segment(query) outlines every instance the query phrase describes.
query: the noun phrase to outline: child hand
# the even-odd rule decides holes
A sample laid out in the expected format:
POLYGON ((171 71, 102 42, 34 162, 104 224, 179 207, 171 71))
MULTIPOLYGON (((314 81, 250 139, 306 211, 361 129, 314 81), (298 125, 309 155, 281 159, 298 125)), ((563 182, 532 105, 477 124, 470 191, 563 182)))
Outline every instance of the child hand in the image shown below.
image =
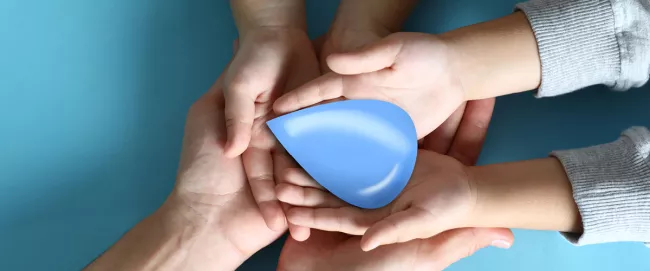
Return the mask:
POLYGON ((354 235, 363 235, 361 242, 362 249, 367 251, 386 244, 406 242, 415 239, 428 238, 450 229, 472 226, 470 221, 477 197, 472 181, 468 176, 467 167, 452 158, 429 151, 420 150, 412 177, 402 193, 390 204, 382 208, 373 210, 365 210, 347 204, 325 191, 319 186, 304 172, 293 170, 283 178, 287 183, 279 185, 276 190, 279 200, 297 207, 289 209, 287 213, 288 221, 296 225, 328 231, 336 231, 354 235))
POLYGON ((467 100, 459 74, 456 70, 454 52, 445 40, 433 35, 420 33, 395 33, 354 52, 334 54, 327 57, 327 64, 333 72, 322 76, 278 98, 274 104, 274 110, 280 114, 286 113, 324 101, 338 98, 342 96, 349 99, 376 99, 391 102, 405 109, 414 121, 419 139, 431 132, 450 116, 463 102, 467 100))

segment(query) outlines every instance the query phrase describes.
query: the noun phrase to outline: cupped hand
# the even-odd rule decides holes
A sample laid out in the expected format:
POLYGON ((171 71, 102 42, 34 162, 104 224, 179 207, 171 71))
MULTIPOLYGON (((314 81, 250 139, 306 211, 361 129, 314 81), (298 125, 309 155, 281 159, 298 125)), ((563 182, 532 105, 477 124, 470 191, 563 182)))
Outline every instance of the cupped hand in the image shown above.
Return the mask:
POLYGON ((506 229, 469 228, 467 229, 457 229, 442 233, 432 238, 417 240, 381 247, 369 252, 365 252, 359 247, 360 237, 337 233, 318 231, 314 230, 311 237, 302 243, 294 240, 287 240, 282 250, 279 261, 278 270, 283 271, 295 271, 312 270, 316 271, 343 270, 367 271, 414 270, 431 271, 442 270, 460 259, 470 256, 479 249, 513 241, 512 233, 506 229))
MULTIPOLYGON (((278 197, 282 201, 295 206, 303 206, 307 203, 323 201, 320 208, 302 207, 294 207, 287 212, 287 219, 294 224, 321 230, 342 232, 353 235, 363 235, 361 246, 366 252, 381 245, 405 242, 415 239, 429 238, 447 230, 472 226, 472 212, 475 206, 476 198, 475 186, 467 173, 467 168, 455 159, 431 151, 419 150, 416 165, 410 181, 399 196, 387 206, 373 210, 367 210, 348 205, 335 204, 338 200, 331 194, 313 188, 294 185, 282 185, 278 187, 278 197)), ((305 172, 299 179, 310 178, 305 172)))
MULTIPOLYGON (((462 228, 447 231, 430 238, 413 240, 407 242, 383 246, 368 252, 362 250, 360 246, 361 237, 337 232, 329 232, 318 230, 313 230, 310 238, 302 243, 288 238, 281 252, 278 269, 283 271, 304 270, 441 270, 462 258, 469 256, 479 249, 489 246, 508 248, 515 238, 510 230, 497 228, 462 228)), ((345 208, 350 206, 331 195, 300 169, 287 169, 283 177, 284 183, 278 185, 278 195, 281 200, 291 203, 296 206, 316 208, 345 208)), ((336 223, 345 224, 347 219, 359 219, 359 217, 349 217, 339 216, 336 223)))
MULTIPOLYGON (((278 27, 260 27, 249 31, 239 40, 234 59, 226 71, 224 92, 225 100, 225 120, 227 132, 226 154, 231 158, 242 154, 245 171, 255 199, 269 228, 280 232, 286 228, 286 221, 281 204, 277 200, 274 193, 274 156, 284 160, 284 152, 277 148, 277 143, 265 123, 276 116, 272 113, 272 105, 276 98, 288 90, 296 87, 320 75, 318 62, 311 43, 303 30, 278 27)), ((303 239, 308 237, 309 230, 290 225, 290 231, 295 238, 303 239)))
POLYGON ((169 216, 175 224, 182 224, 184 228, 197 228, 201 233, 202 238, 197 238, 192 248, 191 262, 201 264, 200 269, 233 269, 257 251, 269 244, 281 235, 282 231, 272 231, 267 227, 254 199, 246 179, 241 157, 230 158, 225 155, 226 131, 224 109, 225 104, 222 92, 223 81, 221 77, 209 91, 198 100, 190 109, 187 118, 183 146, 176 184, 170 196, 161 209, 168 210, 169 216), (224 266, 223 259, 227 259, 232 266, 224 266), (213 253, 220 253, 217 258, 213 253))
POLYGON ((456 56, 446 41, 434 35, 419 33, 395 33, 353 52, 333 54, 327 58, 328 67, 334 72, 322 76, 278 98, 274 105, 274 110, 281 114, 316 104, 323 101, 344 97, 350 99, 374 99, 392 102, 407 111, 415 123, 418 138, 422 138, 431 132, 446 120, 466 99, 460 74, 452 64, 456 56))

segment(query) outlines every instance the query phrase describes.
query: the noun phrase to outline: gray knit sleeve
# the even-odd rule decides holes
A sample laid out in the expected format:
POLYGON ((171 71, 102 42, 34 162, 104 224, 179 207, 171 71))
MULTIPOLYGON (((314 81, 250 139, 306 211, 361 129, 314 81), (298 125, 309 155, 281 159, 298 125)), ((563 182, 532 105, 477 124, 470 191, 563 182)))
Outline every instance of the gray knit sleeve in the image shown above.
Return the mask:
POLYGON ((524 12, 528 18, 537 39, 542 68, 542 81, 537 93, 538 98, 560 95, 593 85, 604 84, 616 90, 623 90, 643 85, 648 79, 650 72, 650 0, 533 0, 519 4, 515 7, 524 12))
POLYGON ((564 166, 573 188, 573 194, 581 215, 584 229, 583 234, 562 234, 571 242, 578 245, 625 241, 650 242, 650 133, 646 128, 634 127, 625 131, 618 140, 608 144, 573 150, 552 152, 552 155, 558 158, 564 166))

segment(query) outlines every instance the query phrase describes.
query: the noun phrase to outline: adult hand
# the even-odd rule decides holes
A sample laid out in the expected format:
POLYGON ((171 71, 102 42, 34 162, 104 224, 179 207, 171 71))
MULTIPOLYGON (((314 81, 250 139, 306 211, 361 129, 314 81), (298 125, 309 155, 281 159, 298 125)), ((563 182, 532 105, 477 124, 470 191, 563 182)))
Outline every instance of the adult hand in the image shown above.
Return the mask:
POLYGON ((279 237, 283 232, 271 230, 267 227, 249 188, 240 157, 230 158, 226 156, 224 147, 226 139, 223 90, 220 78, 212 88, 191 107, 187 117, 183 146, 176 184, 167 200, 156 212, 139 223, 99 258, 89 265, 85 270, 234 270, 250 256, 279 237))
MULTIPOLYGON (((234 59, 226 73, 224 94, 225 98, 225 113, 228 136, 226 152, 229 157, 235 157, 243 152, 244 167, 255 199, 269 228, 280 232, 287 227, 281 204, 277 201, 274 192, 273 156, 283 155, 282 150, 274 153, 277 143, 265 123, 276 116, 272 113, 272 103, 286 90, 294 88, 318 76, 319 72, 318 63, 310 41, 303 30, 284 27, 258 27, 245 32, 239 41, 234 59)), ((306 240, 310 232, 306 229, 289 225, 293 237, 306 240)))
POLYGON ((336 233, 313 230, 310 238, 303 242, 287 239, 281 253, 279 261, 278 270, 282 271, 325 270, 356 270, 360 271, 403 270, 424 270, 431 271, 442 270, 462 258, 468 257, 478 250, 491 245, 498 246, 502 243, 512 243, 514 237, 510 231, 505 229, 469 228, 471 229, 459 229, 448 231, 431 238, 386 246, 367 252, 362 251, 359 245, 360 237, 336 233))
MULTIPOLYGON (((200 228, 205 228, 204 238, 196 240, 194 248, 197 257, 203 257, 207 260, 217 258, 234 260, 238 265, 232 265, 233 269, 257 251, 269 244, 280 236, 283 231, 273 231, 267 227, 254 199, 247 181, 241 157, 230 158, 225 155, 226 127, 224 110, 225 106, 223 95, 223 83, 220 78, 210 90, 191 107, 187 119, 177 183, 166 204, 172 209, 179 210, 179 218, 185 217, 189 223, 197 223, 200 228), (227 241, 231 249, 220 249, 218 253, 212 249, 215 239, 227 241)), ((211 268, 207 264, 205 269, 225 269, 221 263, 215 263, 211 268)))

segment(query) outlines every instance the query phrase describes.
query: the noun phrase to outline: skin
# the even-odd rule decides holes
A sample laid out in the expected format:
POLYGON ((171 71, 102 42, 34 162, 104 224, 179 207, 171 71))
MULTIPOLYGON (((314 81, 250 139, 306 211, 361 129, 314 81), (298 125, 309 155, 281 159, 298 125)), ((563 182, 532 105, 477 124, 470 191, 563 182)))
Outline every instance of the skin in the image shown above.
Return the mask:
MULTIPOLYGON (((283 211, 284 206, 277 200, 273 188, 275 186, 273 157, 286 156, 264 123, 277 116, 272 110, 272 105, 276 98, 288 90, 296 87, 320 75, 318 60, 305 30, 306 26, 303 0, 275 0, 271 1, 249 0, 232 0, 231 5, 239 34, 233 61, 226 70, 224 80, 225 113, 227 134, 226 155, 232 158, 242 155, 246 175, 251 187, 253 195, 268 227, 274 231, 281 232, 288 226, 283 211)), ((293 237, 302 240, 308 238, 310 229, 288 225, 293 237)))
MULTIPOLYGON (((377 41, 394 32, 398 31, 417 1, 378 0, 374 1, 342 0, 335 18, 327 34, 312 48, 305 31, 304 0, 281 1, 231 0, 234 18, 239 31, 238 48, 233 62, 226 71, 224 94, 226 98, 226 122, 228 134, 226 153, 231 158, 243 153, 244 167, 255 199, 269 228, 280 232, 288 225, 284 214, 287 207, 278 201, 273 188, 278 181, 273 177, 282 169, 275 160, 288 160, 287 156, 265 125, 266 121, 277 116, 271 109, 273 102, 281 95, 330 70, 325 60, 332 54, 350 52, 377 41)), ((475 126, 486 130, 494 105, 494 98, 480 101, 469 101, 448 110, 455 112, 422 141, 422 145, 441 153, 447 153, 452 145, 464 142, 478 142, 462 148, 474 149, 468 157, 477 157, 484 137, 475 137, 476 133, 469 133, 475 126)), ((288 224, 293 239, 306 240, 310 233, 309 229, 288 224)), ((463 162, 473 163, 471 159, 463 162)))
POLYGON ((328 67, 335 73, 328 73, 278 98, 274 104, 274 110, 280 114, 290 112, 328 100, 341 98, 356 99, 375 99, 391 102, 401 107, 409 113, 415 124, 418 137, 423 138, 442 124, 466 101, 490 98, 509 93, 519 92, 532 89, 539 85, 540 77, 540 69, 535 38, 525 16, 519 12, 494 21, 467 27, 438 36, 421 33, 395 33, 354 52, 332 54, 327 59, 328 67), (506 38, 509 42, 503 43, 506 38))
MULTIPOLYGON (((135 226, 102 255, 83 270, 234 270, 249 257, 278 238, 283 233, 268 229, 247 182, 241 158, 228 158, 225 153, 226 136, 223 90, 223 81, 221 77, 211 89, 192 106, 188 114, 176 185, 165 203, 156 211, 135 226)), ((359 248, 360 237, 321 231, 315 231, 308 241, 302 242, 289 238, 283 247, 278 270, 396 270, 439 270, 485 246, 511 244, 514 238, 508 229, 458 229, 431 238, 386 247, 369 254, 359 248)), ((293 171, 289 169, 281 172, 293 171)))
MULTIPOLYGON (((303 187, 298 184, 280 186, 277 191, 280 199, 297 207, 290 209, 287 216, 292 223, 321 230, 342 232, 353 235, 362 235, 361 248, 367 252, 382 245, 407 242, 431 237, 451 229, 474 227, 513 227, 531 229, 577 232, 581 230, 580 216, 572 196, 571 186, 560 163, 555 158, 481 167, 469 167, 467 161, 476 161, 471 155, 443 156, 427 150, 420 150, 413 176, 400 196, 388 206, 374 210, 363 210, 341 203, 323 190, 303 187)), ((529 90, 539 85, 540 79, 539 59, 535 40, 524 14, 516 13, 497 20, 468 27, 437 36, 425 34, 403 33, 394 34, 355 52, 332 55, 328 58, 328 65, 335 73, 325 75, 278 99, 273 107, 279 112, 289 111, 333 98, 369 98, 390 101, 403 107, 413 118, 419 135, 426 134, 441 121, 441 116, 449 116, 457 103, 529 90)), ((451 148, 479 143, 453 142, 451 148)), ((293 178, 309 179, 307 175, 293 178)), ((487 126, 479 122, 478 127, 487 126)))
POLYGON ((267 227, 254 199, 247 181, 241 158, 228 158, 225 154, 225 121, 223 92, 223 81, 221 77, 211 89, 192 106, 188 114, 177 180, 175 187, 165 203, 154 213, 139 223, 102 255, 88 266, 84 270, 208 270, 212 269, 233 270, 256 252, 278 238, 283 233, 271 230, 267 227))
MULTIPOLYGON (((271 206, 275 205, 273 196, 264 201, 264 187, 269 185, 269 175, 279 180, 287 169, 295 166, 282 150, 267 147, 272 145, 261 130, 255 131, 256 124, 251 125, 251 146, 260 146, 259 155, 245 155, 233 158, 233 142, 239 128, 236 114, 227 101, 233 99, 232 83, 239 71, 248 65, 230 63, 226 72, 205 95, 193 105, 188 115, 186 130, 176 186, 166 202, 154 213, 139 223, 102 255, 86 267, 86 270, 198 270, 206 269, 233 270, 254 253, 274 240, 287 228, 286 224, 269 222, 268 207, 257 208, 260 203, 269 202, 271 206), (268 159, 268 149, 273 160, 273 166, 269 166, 268 159), (263 165, 260 170, 245 165, 263 165), (263 138, 257 144, 253 138, 263 138)), ((508 229, 488 228, 470 228, 448 231, 432 238, 383 247, 371 253, 365 253, 359 247, 360 237, 316 230, 306 242, 296 242, 294 230, 284 246, 278 270, 304 270, 308 267, 313 270, 341 270, 345 269, 360 270, 439 270, 485 246, 509 247, 513 241, 512 233, 508 229)), ((272 33, 286 34, 303 47, 302 34, 284 29, 287 25, 302 26, 299 21, 288 19, 300 9, 290 5, 268 13, 262 11, 275 10, 271 7, 256 9, 255 1, 232 1, 242 41, 242 45, 268 40, 272 33)), ((438 147, 475 161, 485 134, 484 125, 488 124, 492 110, 490 106, 481 110, 457 111, 466 114, 455 123, 468 123, 457 131, 477 136, 457 136, 438 147)), ((348 33, 333 26, 327 38, 331 53, 346 46, 334 47, 339 40, 355 48, 387 34, 368 31, 368 35, 349 35, 339 38, 336 33, 348 33), (362 37, 354 41, 350 37, 362 37)), ((252 57, 247 52, 255 51, 254 47, 241 51, 235 45, 238 63, 254 63, 260 56, 252 57)), ((255 111, 267 112, 268 102, 263 93, 261 101, 255 103, 255 111)), ((393 14, 394 6, 386 5, 383 14, 379 8, 379 15, 393 14)), ((297 65, 299 71, 311 71, 312 64, 297 65)), ((268 118, 272 113, 254 115, 254 120, 268 118)), ((304 78, 297 73, 286 78, 304 78)), ((291 79, 284 83, 293 82, 298 82, 303 79, 291 79)), ((361 1, 342 1, 355 4, 361 1)), ((383 18, 372 15, 364 18, 383 18)), ((390 20, 381 23, 390 26, 390 20)), ((305 49, 300 55, 309 55, 305 49)), ((288 228, 300 228, 290 224, 288 228)), ((381 1, 387 5, 392 1, 381 1)), ((273 87, 271 93, 278 93, 273 87)))

